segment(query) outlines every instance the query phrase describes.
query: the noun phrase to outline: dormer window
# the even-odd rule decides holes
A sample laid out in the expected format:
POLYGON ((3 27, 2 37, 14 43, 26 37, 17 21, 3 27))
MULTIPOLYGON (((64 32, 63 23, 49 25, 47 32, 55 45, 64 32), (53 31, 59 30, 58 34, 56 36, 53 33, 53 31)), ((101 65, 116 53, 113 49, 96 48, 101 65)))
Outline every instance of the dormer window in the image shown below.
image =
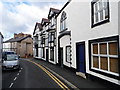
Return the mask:
POLYGON ((94 0, 92 3, 92 27, 99 25, 104 23, 109 22, 109 0, 94 0))
POLYGON ((63 12, 61 16, 60 25, 60 30, 62 31, 66 29, 66 21, 67 17, 65 12, 63 12))

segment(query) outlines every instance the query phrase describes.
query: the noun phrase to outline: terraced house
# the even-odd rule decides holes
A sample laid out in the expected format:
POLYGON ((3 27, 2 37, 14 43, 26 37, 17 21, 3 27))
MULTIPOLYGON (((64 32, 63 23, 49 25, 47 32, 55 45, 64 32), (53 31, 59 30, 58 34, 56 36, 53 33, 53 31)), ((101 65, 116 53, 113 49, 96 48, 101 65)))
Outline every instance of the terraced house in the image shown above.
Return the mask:
POLYGON ((33 56, 35 57, 38 58, 45 60, 54 64, 56 64, 57 56, 57 52, 56 54, 57 50, 56 45, 57 37, 56 28, 57 24, 55 16, 56 18, 56 16, 59 12, 59 10, 54 8, 50 8, 48 16, 48 19, 44 18, 42 19, 41 23, 37 23, 35 26, 34 32, 33 34, 35 42, 34 45, 34 53, 37 54, 33 56), (38 49, 36 48, 37 46, 38 48, 38 49))
MULTIPOLYGON (((54 52, 54 54, 47 53, 49 54, 49 58, 56 53, 56 63, 63 67, 65 66, 75 70, 77 75, 79 75, 85 78, 94 77, 116 84, 120 85, 120 34, 120 4, 119 0, 69 0, 63 7, 55 17, 57 22, 56 35, 57 36, 54 41, 56 44, 55 43, 56 48, 56 52, 54 52)), ((50 49, 51 52, 54 49, 50 49)))

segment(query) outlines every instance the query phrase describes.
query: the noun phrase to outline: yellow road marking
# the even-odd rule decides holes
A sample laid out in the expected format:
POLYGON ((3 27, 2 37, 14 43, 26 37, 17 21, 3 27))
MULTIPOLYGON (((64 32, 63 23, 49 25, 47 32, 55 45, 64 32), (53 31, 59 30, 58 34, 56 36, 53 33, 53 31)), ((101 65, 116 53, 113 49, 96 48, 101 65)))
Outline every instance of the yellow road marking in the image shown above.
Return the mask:
POLYGON ((63 83, 56 77, 51 73, 43 67, 41 65, 29 60, 26 60, 33 63, 39 67, 45 72, 49 75, 47 76, 50 76, 59 86, 65 90, 65 89, 70 90, 67 86, 63 83))

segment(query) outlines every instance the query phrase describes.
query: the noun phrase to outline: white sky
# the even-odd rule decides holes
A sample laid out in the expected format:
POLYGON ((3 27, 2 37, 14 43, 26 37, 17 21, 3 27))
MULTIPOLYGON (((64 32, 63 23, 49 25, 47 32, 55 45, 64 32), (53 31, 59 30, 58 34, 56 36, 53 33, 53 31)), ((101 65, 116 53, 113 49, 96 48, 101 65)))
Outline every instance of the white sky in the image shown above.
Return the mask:
POLYGON ((56 8, 57 9, 61 9, 66 2, 68 0, 1 0, 0 3, 0 31, 4 36, 4 40, 5 40, 9 39, 13 37, 14 33, 18 33, 23 32, 23 33, 32 34, 34 30, 35 23, 37 22, 41 22, 42 17, 43 18, 47 18, 49 11, 50 7, 56 8))

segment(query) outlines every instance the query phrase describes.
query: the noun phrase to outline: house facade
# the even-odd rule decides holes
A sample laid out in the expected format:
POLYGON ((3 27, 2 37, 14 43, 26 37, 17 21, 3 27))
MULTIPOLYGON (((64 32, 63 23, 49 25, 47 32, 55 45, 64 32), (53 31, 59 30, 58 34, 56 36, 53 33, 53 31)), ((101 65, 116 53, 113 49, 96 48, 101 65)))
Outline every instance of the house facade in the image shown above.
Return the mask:
POLYGON ((55 18, 59 12, 59 10, 54 8, 50 8, 48 16, 48 18, 50 21, 49 25, 48 26, 47 33, 48 31, 48 44, 49 50, 48 48, 49 54, 49 62, 53 63, 54 64, 58 63, 57 62, 57 19, 55 18))
POLYGON ((2 60, 2 56, 3 46, 3 38, 4 38, 1 32, 0 33, 0 62, 2 60))
POLYGON ((67 2, 63 7, 59 13, 56 18, 57 18, 57 61, 58 65, 60 65, 62 67, 66 66, 71 68, 72 63, 71 60, 72 62, 71 54, 72 56, 71 49, 71 29, 69 28, 70 26, 69 21, 70 23, 70 18, 72 17, 69 17, 69 11, 68 9, 69 5, 67 5, 71 2, 67 2))
POLYGON ((57 22, 55 16, 56 18, 56 16, 59 12, 59 10, 54 8, 50 8, 48 15, 48 16, 47 20, 46 18, 42 18, 41 24, 40 22, 38 26, 38 22, 35 26, 34 32, 33 34, 34 38, 34 42, 37 42, 34 44, 34 48, 36 43, 38 46, 38 51, 35 47, 34 50, 34 57, 36 58, 45 60, 51 63, 56 64, 57 62, 57 52, 56 54, 57 50, 57 46, 56 48, 57 44, 56 46, 57 42, 56 43, 57 39, 57 30, 56 32, 57 28, 57 22), (35 39, 38 38, 38 40, 35 39), (38 53, 37 55, 35 54, 38 53), (36 28, 37 27, 39 28, 36 28))
MULTIPOLYGON (((74 0, 69 3, 63 11, 66 11, 68 15, 68 21, 70 22, 65 25, 70 27, 67 28, 71 31, 71 67, 76 69, 77 72, 75 73, 85 78, 87 78, 88 75, 93 76, 106 80, 110 82, 115 83, 120 85, 120 64, 119 66, 120 60, 120 52, 119 48, 120 48, 119 44, 120 32, 119 28, 120 22, 119 15, 119 5, 118 0, 112 1, 114 0, 96 0, 82 1, 74 0), (71 11, 75 12, 73 13, 71 13, 71 11), (78 11, 76 12, 73 11, 78 11)), ((64 39, 64 44, 66 41, 68 39, 64 39)))
POLYGON ((46 30, 45 37, 48 37, 46 41, 48 46, 44 51, 45 57, 47 54, 48 58, 48 61, 52 63, 60 65, 62 67, 66 66, 70 68, 71 69, 72 68, 76 70, 76 74, 81 76, 85 78, 89 78, 89 76, 95 77, 120 85, 120 55, 120 8, 120 4, 119 0, 68 0, 68 1, 58 13, 54 15, 54 10, 50 9, 49 13, 48 18, 50 21, 49 23, 44 26, 46 26, 46 30), (56 22, 54 28, 54 25, 52 25, 52 21, 56 22))
POLYGON ((33 42, 32 38, 30 34, 26 34, 20 33, 18 34, 14 34, 14 38, 12 38, 4 42, 3 49, 5 51, 14 51, 19 55, 21 56, 19 57, 29 57, 33 56, 33 42))

